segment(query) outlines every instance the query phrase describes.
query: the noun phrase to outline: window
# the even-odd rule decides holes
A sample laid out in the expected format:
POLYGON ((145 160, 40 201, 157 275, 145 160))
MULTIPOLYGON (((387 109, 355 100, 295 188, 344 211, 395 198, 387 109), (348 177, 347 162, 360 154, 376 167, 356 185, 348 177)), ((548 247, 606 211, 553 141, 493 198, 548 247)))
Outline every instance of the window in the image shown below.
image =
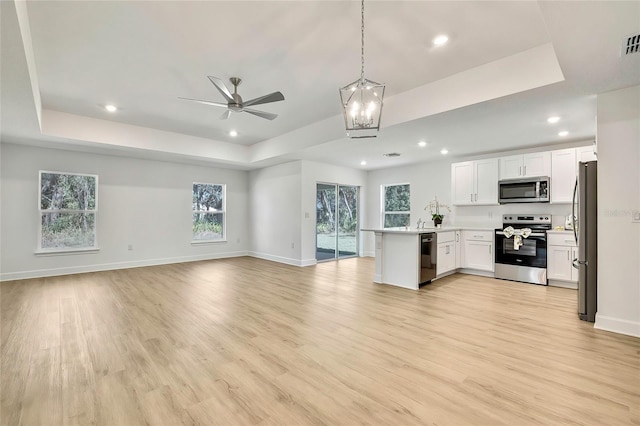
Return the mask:
POLYGON ((383 228, 404 227, 409 225, 410 217, 410 184, 400 184, 398 185, 386 185, 382 186, 382 195, 383 215, 382 213, 383 228))
POLYGON ((193 190, 192 202, 193 220, 192 239, 194 242, 215 241, 225 240, 225 195, 226 189, 225 185, 215 184, 193 183, 193 190))
POLYGON ((96 228, 96 218, 98 202, 97 195, 98 176, 80 174, 40 171, 39 176, 40 185, 39 198, 40 225, 39 230, 39 251, 67 251, 93 249, 97 249, 96 228))

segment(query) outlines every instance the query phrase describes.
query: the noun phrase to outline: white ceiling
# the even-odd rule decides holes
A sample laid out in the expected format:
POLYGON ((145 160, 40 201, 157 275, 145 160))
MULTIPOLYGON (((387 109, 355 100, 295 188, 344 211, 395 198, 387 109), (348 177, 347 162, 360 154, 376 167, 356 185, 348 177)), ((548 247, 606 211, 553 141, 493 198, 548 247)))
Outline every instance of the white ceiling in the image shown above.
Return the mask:
POLYGON ((6 142, 60 144, 64 147, 224 164, 249 169, 296 159, 308 159, 355 167, 367 160, 366 170, 433 159, 444 146, 454 155, 465 155, 567 142, 556 134, 560 128, 570 131, 569 141, 594 138, 596 94, 640 83, 640 55, 620 57, 622 37, 640 31, 640 1, 533 2, 367 1, 365 7, 366 77, 387 84, 381 132, 377 139, 355 140, 345 139, 337 89, 359 77, 360 18, 358 1, 129 1, 72 2, 56 1, 2 2, 2 140, 6 142), (243 78, 239 91, 245 100, 278 90, 284 94, 286 101, 257 107, 280 115, 272 122, 246 114, 233 114, 229 120, 219 120, 222 109, 179 100, 178 96, 223 101, 206 76, 243 78), (450 36, 449 44, 435 49, 430 40, 442 32, 450 36), (112 102, 120 108, 116 114, 107 113, 102 106, 112 102), (559 114, 563 121, 551 127, 545 118, 559 114), (403 156, 391 160, 381 155, 395 150, 403 156), (415 146, 420 139, 429 142, 424 150, 415 146), (240 133, 236 139, 227 134, 232 128, 240 133), (36 111, 42 109, 40 124, 36 111))

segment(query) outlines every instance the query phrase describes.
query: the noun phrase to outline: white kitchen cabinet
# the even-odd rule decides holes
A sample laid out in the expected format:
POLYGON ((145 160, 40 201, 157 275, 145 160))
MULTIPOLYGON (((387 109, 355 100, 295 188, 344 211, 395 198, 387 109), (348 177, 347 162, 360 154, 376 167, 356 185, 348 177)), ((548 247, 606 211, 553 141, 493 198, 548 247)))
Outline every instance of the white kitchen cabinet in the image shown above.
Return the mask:
POLYGON ((572 203, 573 199, 573 191, 577 175, 577 166, 579 162, 584 162, 597 160, 593 151, 593 146, 587 146, 583 147, 573 148, 551 151, 551 203, 572 203))
POLYGON ((445 273, 449 272, 455 269, 455 243, 441 243, 438 244, 436 272, 438 276, 445 273))
POLYGON ((461 239, 461 231, 455 231, 455 243, 456 261, 455 265, 456 269, 461 268, 462 266, 462 259, 461 252, 462 254, 461 246, 462 248, 461 239))
POLYGON ((594 146, 592 145, 588 145, 590 146, 580 147, 576 148, 577 158, 577 162, 597 161, 597 158, 595 153, 594 152, 594 146))
POLYGON ((502 157, 499 160, 499 175, 500 179, 509 179, 522 177, 522 172, 523 160, 522 155, 514 155, 516 156, 502 157))
POLYGON ((469 162, 455 163, 452 164, 452 203, 455 205, 468 205, 473 203, 474 183, 474 163, 470 160, 469 162))
POLYGON ((573 199, 573 191, 576 179, 577 168, 576 153, 576 148, 557 150, 551 152, 552 167, 551 172, 551 203, 572 203, 573 199))
POLYGON ((574 283, 570 285, 563 284, 562 286, 568 286, 574 288, 578 280, 578 270, 572 267, 573 261, 577 256, 577 249, 572 232, 552 232, 548 233, 547 254, 547 276, 550 285, 554 285, 554 280, 565 282, 574 283))
POLYGON ((572 281, 572 269, 574 269, 571 264, 573 248, 566 246, 548 246, 547 251, 547 275, 548 279, 554 279, 568 281, 572 281))
POLYGON ((455 256, 456 252, 456 243, 455 239, 456 233, 455 231, 450 231, 446 232, 439 232, 437 235, 437 246, 436 275, 440 275, 456 269, 456 260, 455 256))
POLYGON ((551 176, 551 152, 543 152, 503 157, 499 158, 499 179, 512 179, 526 177, 551 176))
POLYGON ((452 164, 452 199, 454 205, 487 205, 498 204, 498 163, 497 159, 486 159, 482 160, 472 161, 452 164))
POLYGON ((493 231, 470 231, 464 230, 462 233, 462 267, 471 269, 494 272, 493 246, 493 231))

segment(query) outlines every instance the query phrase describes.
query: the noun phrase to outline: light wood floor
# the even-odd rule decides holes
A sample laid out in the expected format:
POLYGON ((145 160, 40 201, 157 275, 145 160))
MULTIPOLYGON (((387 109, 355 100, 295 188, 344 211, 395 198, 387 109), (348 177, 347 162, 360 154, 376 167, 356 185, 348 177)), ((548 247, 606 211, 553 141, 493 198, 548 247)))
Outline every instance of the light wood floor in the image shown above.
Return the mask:
POLYGON ((526 425, 640 425, 640 339, 599 331, 576 317, 576 291, 530 285, 459 274, 437 281, 418 292, 373 284, 373 259, 349 259, 301 269, 251 258, 230 259, 1 283, 2 354, 2 424, 103 425, 255 424, 526 425))

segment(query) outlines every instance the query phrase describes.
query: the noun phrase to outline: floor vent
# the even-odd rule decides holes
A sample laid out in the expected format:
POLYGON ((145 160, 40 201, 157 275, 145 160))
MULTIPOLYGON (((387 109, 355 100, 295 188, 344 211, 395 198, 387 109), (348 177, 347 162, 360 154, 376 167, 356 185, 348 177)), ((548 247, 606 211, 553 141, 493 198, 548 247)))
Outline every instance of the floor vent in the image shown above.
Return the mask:
POLYGON ((625 56, 633 53, 640 53, 640 34, 634 34, 636 35, 628 36, 623 42, 623 46, 622 50, 625 56))

